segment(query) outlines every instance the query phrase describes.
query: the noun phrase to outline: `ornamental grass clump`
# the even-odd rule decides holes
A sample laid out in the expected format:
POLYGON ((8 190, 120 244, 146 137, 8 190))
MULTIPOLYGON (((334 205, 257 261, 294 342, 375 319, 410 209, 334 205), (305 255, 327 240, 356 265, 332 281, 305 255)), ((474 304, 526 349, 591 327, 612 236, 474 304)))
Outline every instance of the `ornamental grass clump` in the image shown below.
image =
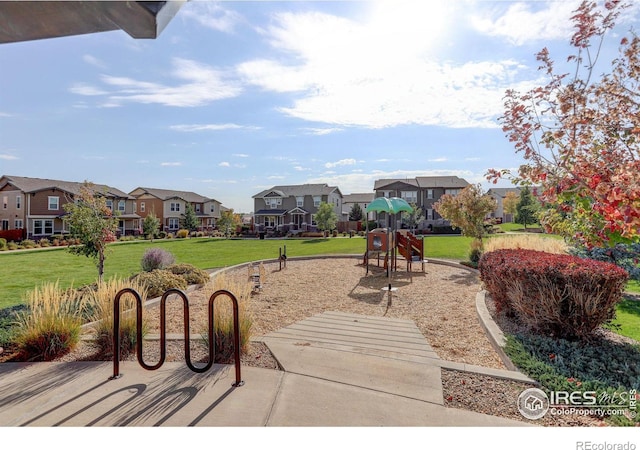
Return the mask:
POLYGON ((179 264, 173 264, 167 267, 166 266, 166 270, 185 279, 188 285, 199 285, 207 283, 209 280, 209 273, 190 264, 184 263, 179 264))
POLYGON ((489 252, 501 249, 526 249, 539 251, 556 254, 568 254, 569 248, 563 240, 553 238, 537 234, 512 234, 510 235, 495 236, 488 239, 484 240, 484 251, 489 252))
POLYGON ((46 283, 27 292, 24 299, 28 309, 18 312, 16 321, 18 329, 15 338, 21 353, 21 359, 33 361, 50 361, 66 354, 73 350, 79 342, 81 332, 83 303, 77 297, 72 289, 60 289, 58 282, 53 283, 46 283))
MULTIPOLYGON (((248 309, 248 304, 250 300, 252 291, 252 284, 247 280, 240 281, 231 279, 223 273, 211 279, 203 288, 209 298, 218 290, 225 290, 231 292, 236 298, 238 302, 240 335, 240 353, 246 353, 250 341, 252 321, 248 309)), ((216 363, 226 364, 234 362, 234 335, 232 302, 230 298, 221 295, 214 301, 214 354, 216 363)), ((208 346, 208 329, 202 334, 208 346)))
POLYGON ((163 269, 171 265, 175 262, 175 258, 173 254, 161 248, 148 248, 145 252, 141 260, 141 264, 142 270, 146 272, 150 272, 157 269, 163 269))
MULTIPOLYGON (((127 280, 114 278, 98 283, 95 289, 88 290, 85 294, 84 301, 92 312, 90 316, 91 326, 95 334, 95 341, 101 354, 107 356, 113 355, 114 300, 118 292, 126 288, 131 288, 139 294, 144 306, 147 296, 147 287, 138 280, 127 280)), ((132 294, 128 293, 121 296, 120 301, 120 348, 122 359, 136 352, 137 335, 136 300, 132 294)), ((148 328, 143 309, 142 336, 147 335, 148 328)))
POLYGON ((479 266, 481 280, 494 301, 497 310, 517 319, 522 324, 539 333, 569 339, 583 339, 588 337, 599 327, 615 317, 615 305, 621 300, 628 277, 627 272, 613 264, 598 261, 582 259, 571 255, 553 254, 533 250, 517 249, 503 249, 485 253, 480 259, 479 266))
POLYGON ((174 274, 167 270, 161 270, 157 269, 150 272, 142 272, 133 276, 131 280, 135 280, 146 287, 148 297, 153 298, 161 296, 169 289, 173 288, 182 290, 186 290, 188 286, 186 281, 182 276, 174 274))

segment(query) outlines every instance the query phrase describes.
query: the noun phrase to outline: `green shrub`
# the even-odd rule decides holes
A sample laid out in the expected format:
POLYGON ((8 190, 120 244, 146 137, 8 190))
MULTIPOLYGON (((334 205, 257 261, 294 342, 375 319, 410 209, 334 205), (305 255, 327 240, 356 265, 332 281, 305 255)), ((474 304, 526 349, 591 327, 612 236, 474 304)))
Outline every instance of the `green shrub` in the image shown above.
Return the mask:
POLYGON ((39 240, 38 243, 40 247, 47 247, 51 246, 51 242, 50 240, 46 238, 43 238, 39 240))
POLYGON ((150 248, 145 251, 141 260, 141 264, 142 270, 146 272, 150 272, 157 269, 163 269, 170 265, 174 263, 175 259, 173 254, 161 248, 150 248))
MULTIPOLYGON (((100 349, 100 353, 106 356, 113 355, 113 304, 117 293, 124 288, 131 288, 140 294, 144 306, 147 296, 147 288, 137 280, 125 280, 114 278, 98 284, 92 289, 86 290, 84 301, 91 311, 89 319, 95 334, 96 343, 100 349)), ((137 338, 136 328, 137 324, 135 299, 132 295, 126 294, 121 297, 120 304, 121 308, 120 325, 120 345, 121 357, 125 358, 135 353, 137 338)), ((147 323, 143 312, 142 335, 146 335, 148 331, 147 323)))
POLYGON ((19 248, 18 244, 13 241, 11 241, 7 243, 7 250, 15 250, 19 248))
POLYGON ((7 240, 4 238, 0 238, 0 251, 2 250, 6 250, 7 248, 7 240))
POLYGON ((200 284, 204 284, 208 282, 210 278, 209 273, 190 264, 183 263, 181 264, 174 264, 167 267, 165 269, 176 275, 178 275, 185 279, 188 285, 200 284))
POLYGON ((615 306, 621 299, 628 277, 627 272, 611 263, 583 259, 570 255, 545 253, 533 250, 515 249, 503 249, 483 254, 479 264, 480 276, 496 305, 497 309, 515 317, 523 324, 541 333, 569 339, 586 338, 600 326, 615 317, 615 306))
POLYGON ((132 277, 131 280, 135 280, 146 287, 148 297, 151 298, 159 297, 170 288, 174 288, 184 290, 188 287, 186 280, 182 277, 174 274, 166 270, 157 269, 150 272, 142 272, 132 277))
MULTIPOLYGON (((617 343, 601 338, 591 340, 587 346, 584 342, 578 342, 533 335, 520 334, 515 336, 507 335, 505 350, 512 361, 522 372, 541 383, 542 389, 548 393, 552 391, 596 391, 598 399, 605 398, 620 398, 621 393, 640 389, 640 347, 627 344, 617 343)), ((608 419, 618 425, 638 425, 640 417, 635 418, 615 416, 608 419)), ((600 406, 608 403, 601 400, 600 406)))
POLYGON ((482 255, 483 251, 483 242, 477 239, 473 239, 475 240, 471 241, 469 255, 469 260, 473 266, 477 267, 477 265, 482 255))
POLYGON ((183 229, 177 230, 176 237, 179 238, 183 239, 189 237, 189 230, 183 229))
POLYGON ((17 325, 18 313, 27 309, 26 305, 17 305, 12 307, 0 309, 0 347, 5 347, 15 342, 15 339, 17 331, 17 325))
POLYGON ((81 330, 83 305, 77 299, 72 290, 66 290, 60 289, 57 283, 46 283, 28 292, 25 299, 28 309, 19 313, 17 319, 18 327, 16 342, 20 349, 24 359, 49 361, 61 356, 73 350, 79 341, 81 330))

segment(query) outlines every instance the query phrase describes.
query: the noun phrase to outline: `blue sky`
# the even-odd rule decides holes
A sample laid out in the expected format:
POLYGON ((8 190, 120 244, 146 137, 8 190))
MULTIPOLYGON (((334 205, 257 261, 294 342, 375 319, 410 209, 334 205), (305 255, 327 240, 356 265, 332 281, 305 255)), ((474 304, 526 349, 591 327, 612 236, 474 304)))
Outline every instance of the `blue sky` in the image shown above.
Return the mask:
MULTIPOLYGON (((108 184, 128 192, 139 186, 193 191, 216 199, 237 212, 253 211, 253 194, 277 184, 325 183, 338 186, 344 194, 372 191, 375 179, 454 174, 489 188, 483 177, 488 168, 513 168, 522 163, 498 125, 505 89, 526 89, 541 83, 534 54, 546 45, 559 63, 566 58, 571 25, 568 19, 579 2, 571 1, 384 1, 187 2, 156 40, 137 40, 119 31, 0 45, 0 174, 26 176, 108 184)), ((609 62, 614 57, 621 34, 626 34, 640 16, 637 4, 625 12, 615 33, 609 35, 600 61, 609 62)))

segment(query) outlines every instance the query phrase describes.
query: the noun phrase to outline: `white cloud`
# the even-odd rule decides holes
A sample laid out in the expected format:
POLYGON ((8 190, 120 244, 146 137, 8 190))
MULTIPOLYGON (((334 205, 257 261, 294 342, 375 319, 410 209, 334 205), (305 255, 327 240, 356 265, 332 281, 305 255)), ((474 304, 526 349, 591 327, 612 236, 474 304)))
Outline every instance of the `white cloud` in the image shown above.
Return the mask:
POLYGON ((235 82, 228 80, 223 72, 207 65, 192 60, 181 58, 172 58, 173 69, 170 76, 182 81, 172 85, 157 82, 142 81, 123 76, 102 75, 101 80, 105 87, 99 88, 81 83, 76 84, 69 90, 79 95, 101 95, 107 98, 101 106, 106 107, 120 106, 126 102, 131 102, 147 104, 159 104, 167 106, 186 107, 202 106, 218 100, 234 97, 241 93, 241 89, 235 82))
POLYGON ((105 95, 109 92, 91 85, 84 83, 76 83, 69 88, 70 92, 78 95, 89 96, 100 96, 105 95))
POLYGON ((260 129, 259 127, 247 126, 240 125, 232 123, 226 123, 222 124, 189 124, 173 125, 169 127, 172 130, 184 132, 211 131, 234 130, 242 129, 251 130, 256 130, 260 129))
POLYGON ((247 158, 251 156, 248 154, 235 153, 231 156, 242 158, 247 158))
POLYGON ((106 64, 98 58, 92 55, 86 54, 84 56, 83 54, 83 59, 86 63, 102 69, 106 68, 106 64))
POLYGON ((267 179, 272 180, 279 180, 287 178, 285 176, 277 175, 271 175, 273 176, 268 176, 267 179))
POLYGON ((182 7, 179 16, 184 19, 192 20, 205 27, 218 31, 226 33, 232 33, 237 24, 242 21, 242 16, 235 11, 224 8, 218 2, 209 2, 191 1, 182 7))
POLYGON ((333 127, 331 128, 305 128, 305 129, 309 134, 314 135, 321 136, 343 131, 345 130, 342 128, 333 127))
POLYGON ((182 163, 180 162, 162 162, 160 165, 164 167, 182 166, 182 163))
POLYGON ((220 162, 218 165, 218 166, 223 167, 229 167, 231 166, 229 162, 223 161, 225 162, 220 162))
POLYGON ((245 81, 270 91, 292 93, 293 99, 290 105, 277 108, 284 114, 307 121, 337 125, 326 129, 314 128, 312 132, 327 133, 349 126, 380 128, 409 124, 455 127, 498 127, 496 117, 502 113, 505 88, 512 86, 520 66, 512 60, 443 62, 437 59, 436 43, 446 41, 453 26, 451 9, 456 7, 445 2, 371 2, 373 10, 365 20, 359 21, 316 12, 276 14, 265 34, 271 45, 282 55, 267 59, 257 59, 241 64, 236 68, 245 81))
POLYGON ((444 157, 437 157, 439 158, 429 159, 428 158, 428 162, 444 162, 448 161, 448 158, 444 157))
POLYGON ((352 165, 356 165, 356 160, 352 158, 347 158, 349 159, 344 159, 334 162, 329 162, 324 165, 327 168, 332 168, 340 166, 352 165))
POLYGON ((537 2, 519 2, 511 3, 506 11, 497 17, 493 14, 485 12, 473 15, 471 22, 477 30, 488 35, 507 39, 511 43, 517 45, 543 40, 566 39, 572 34, 573 28, 570 19, 580 2, 576 0, 565 0, 567 1, 537 2))
POLYGON ((307 168, 306 168, 302 166, 297 165, 299 166, 293 166, 294 170, 299 171, 308 171, 311 169, 307 168))
POLYGON ((7 154, 0 154, 0 159, 9 161, 14 160, 18 160, 19 158, 13 155, 7 154))

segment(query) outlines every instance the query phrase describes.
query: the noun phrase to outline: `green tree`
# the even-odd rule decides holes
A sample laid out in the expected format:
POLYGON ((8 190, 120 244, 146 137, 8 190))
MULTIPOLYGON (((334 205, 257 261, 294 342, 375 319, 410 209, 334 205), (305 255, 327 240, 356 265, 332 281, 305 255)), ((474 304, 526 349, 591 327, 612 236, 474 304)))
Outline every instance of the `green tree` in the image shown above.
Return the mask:
POLYGON ((229 209, 221 211, 221 217, 218 219, 216 224, 218 229, 223 233, 226 238, 228 238, 233 230, 237 227, 237 222, 238 220, 235 214, 233 209, 229 209))
POLYGON ((363 218, 363 213, 362 209, 358 203, 355 203, 352 207, 349 213, 349 220, 352 221, 361 221, 363 218))
POLYGON ((539 202, 534 197, 528 186, 524 186, 520 192, 519 201, 516 207, 516 222, 523 225, 525 230, 527 229, 527 225, 538 223, 537 214, 540 209, 539 202))
POLYGON ((402 221, 414 232, 419 223, 423 221, 425 217, 423 209, 414 203, 411 203, 412 212, 402 212, 402 221))
POLYGON ((315 221, 319 230, 324 231, 330 231, 335 229, 338 219, 336 214, 331 205, 325 202, 321 202, 315 215, 315 221))
POLYGON ((182 214, 181 224, 183 228, 192 231, 196 231, 198 228, 200 223, 193 207, 190 203, 186 203, 185 210, 184 214, 182 214))
POLYGON ((432 206, 444 219, 449 221, 452 227, 460 229, 463 235, 475 238, 481 242, 487 232, 484 226, 484 222, 487 215, 496 209, 497 204, 494 198, 489 195, 483 193, 481 186, 478 184, 471 184, 463 189, 458 195, 445 194, 432 206))
POLYGON ((158 217, 151 211, 143 220, 143 233, 146 238, 152 239, 158 235, 160 225, 160 221, 158 217))
POLYGON ((68 247, 71 253, 93 258, 97 264, 99 281, 102 281, 108 243, 115 241, 118 224, 118 220, 107 206, 106 199, 102 193, 98 192, 93 184, 86 181, 81 187, 75 202, 66 203, 63 207, 68 214, 65 219, 69 227, 72 236, 80 240, 82 245, 68 247))

